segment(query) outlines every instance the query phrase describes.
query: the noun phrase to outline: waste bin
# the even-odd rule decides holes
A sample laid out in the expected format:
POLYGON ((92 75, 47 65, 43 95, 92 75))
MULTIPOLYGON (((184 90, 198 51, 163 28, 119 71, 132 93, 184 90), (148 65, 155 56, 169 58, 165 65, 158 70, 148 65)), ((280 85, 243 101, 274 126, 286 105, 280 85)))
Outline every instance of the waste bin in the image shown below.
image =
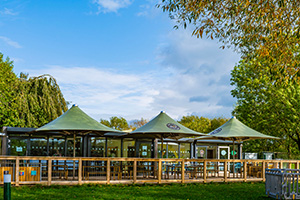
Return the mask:
POLYGON ((265 173, 266 183, 265 181, 265 186, 266 194, 270 197, 278 199, 300 199, 300 191, 298 191, 298 185, 299 181, 300 171, 299 169, 266 169, 265 173))

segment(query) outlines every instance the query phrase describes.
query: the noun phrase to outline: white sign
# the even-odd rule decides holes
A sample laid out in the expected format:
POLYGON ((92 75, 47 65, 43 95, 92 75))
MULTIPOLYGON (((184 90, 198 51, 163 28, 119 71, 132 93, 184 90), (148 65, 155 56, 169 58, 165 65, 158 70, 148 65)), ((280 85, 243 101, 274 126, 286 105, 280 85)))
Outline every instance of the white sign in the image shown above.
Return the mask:
POLYGON ((225 156, 227 154, 226 150, 222 150, 221 153, 221 155, 225 156))
POLYGON ((16 152, 22 152, 23 148, 21 147, 16 147, 16 152))
POLYGON ((147 150, 147 146, 142 146, 143 151, 144 150, 147 150))
POLYGON ((147 152, 142 152, 142 156, 147 156, 147 152))

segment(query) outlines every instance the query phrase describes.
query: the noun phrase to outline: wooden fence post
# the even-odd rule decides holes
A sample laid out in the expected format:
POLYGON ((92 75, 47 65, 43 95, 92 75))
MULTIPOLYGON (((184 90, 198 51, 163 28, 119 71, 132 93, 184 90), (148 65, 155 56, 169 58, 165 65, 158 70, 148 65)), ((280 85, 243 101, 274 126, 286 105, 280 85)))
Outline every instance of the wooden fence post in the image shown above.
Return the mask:
POLYGON ((82 158, 79 158, 78 163, 79 161, 78 166, 78 184, 81 185, 82 183, 82 158))
POLYGON ((244 178, 244 182, 247 182, 247 161, 244 161, 243 166, 244 167, 243 174, 244 178))
POLYGON ((49 187, 51 185, 52 171, 52 161, 50 157, 48 160, 48 183, 47 183, 49 187))
POLYGON ((110 159, 108 159, 107 161, 107 165, 106 169, 107 167, 107 172, 106 176, 107 184, 110 184, 110 176, 111 172, 110 174, 111 169, 110 164, 110 159))
POLYGON ((19 186, 19 168, 20 164, 19 161, 19 157, 17 157, 16 160, 16 165, 15 176, 16 174, 15 179, 15 185, 18 186, 19 186))
POLYGON ((228 167, 228 163, 226 160, 224 163, 224 182, 227 182, 227 175, 228 167))
POLYGON ((136 183, 137 179, 137 162, 138 161, 134 160, 133 171, 133 183, 136 183))
POLYGON ((262 167, 263 167, 262 172, 262 176, 264 183, 265 181, 265 173, 266 167, 266 163, 264 160, 263 163, 262 167))
POLYGON ((185 164, 184 160, 182 160, 181 165, 181 183, 184 183, 185 181, 185 164))
POLYGON ((204 167, 203 173, 204 183, 206 183, 206 177, 207 179, 206 174, 207 176, 206 171, 207 163, 205 159, 204 164, 203 168, 204 167))
POLYGON ((161 159, 159 159, 158 166, 158 183, 161 184, 162 172, 162 163, 161 159))

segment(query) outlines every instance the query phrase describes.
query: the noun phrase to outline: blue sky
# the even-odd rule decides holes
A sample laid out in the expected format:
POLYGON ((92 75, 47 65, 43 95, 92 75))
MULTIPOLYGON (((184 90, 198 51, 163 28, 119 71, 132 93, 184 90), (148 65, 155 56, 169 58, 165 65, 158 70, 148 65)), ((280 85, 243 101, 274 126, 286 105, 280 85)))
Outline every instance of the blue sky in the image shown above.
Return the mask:
POLYGON ((66 0, 47 0, 43 1, 35 0, 16 1, 12 0, 0 0, 0 52, 14 61, 14 71, 18 74, 22 72, 28 73, 32 76, 44 74, 51 74, 57 79, 66 100, 78 105, 82 109, 97 120, 114 116, 122 116, 129 120, 144 118, 150 119, 164 109, 172 118, 179 119, 185 115, 195 114, 200 116, 213 117, 230 117, 235 101, 230 94, 230 72, 239 59, 238 55, 229 49, 223 50, 219 49, 220 44, 209 39, 198 39, 191 36, 191 29, 183 30, 173 30, 174 22, 168 18, 168 15, 154 6, 160 1, 150 0, 80 0, 76 1, 66 0))

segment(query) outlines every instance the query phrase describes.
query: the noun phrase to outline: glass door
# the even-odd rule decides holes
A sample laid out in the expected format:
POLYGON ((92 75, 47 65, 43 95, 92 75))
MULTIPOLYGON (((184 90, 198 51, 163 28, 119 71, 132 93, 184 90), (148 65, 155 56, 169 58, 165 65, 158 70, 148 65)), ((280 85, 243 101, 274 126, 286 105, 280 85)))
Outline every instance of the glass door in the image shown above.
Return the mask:
MULTIPOLYGON (((230 159, 230 147, 226 146, 219 146, 218 149, 218 159, 230 159)), ((220 171, 224 171, 224 163, 220 162, 217 164, 219 165, 219 169, 220 171)), ((227 168, 229 167, 229 163, 228 162, 227 168)))
POLYGON ((152 143, 147 141, 139 141, 137 142, 138 148, 138 157, 143 158, 151 158, 152 156, 152 143))
POLYGON ((230 147, 226 146, 219 146, 218 149, 218 159, 230 159, 230 147))

